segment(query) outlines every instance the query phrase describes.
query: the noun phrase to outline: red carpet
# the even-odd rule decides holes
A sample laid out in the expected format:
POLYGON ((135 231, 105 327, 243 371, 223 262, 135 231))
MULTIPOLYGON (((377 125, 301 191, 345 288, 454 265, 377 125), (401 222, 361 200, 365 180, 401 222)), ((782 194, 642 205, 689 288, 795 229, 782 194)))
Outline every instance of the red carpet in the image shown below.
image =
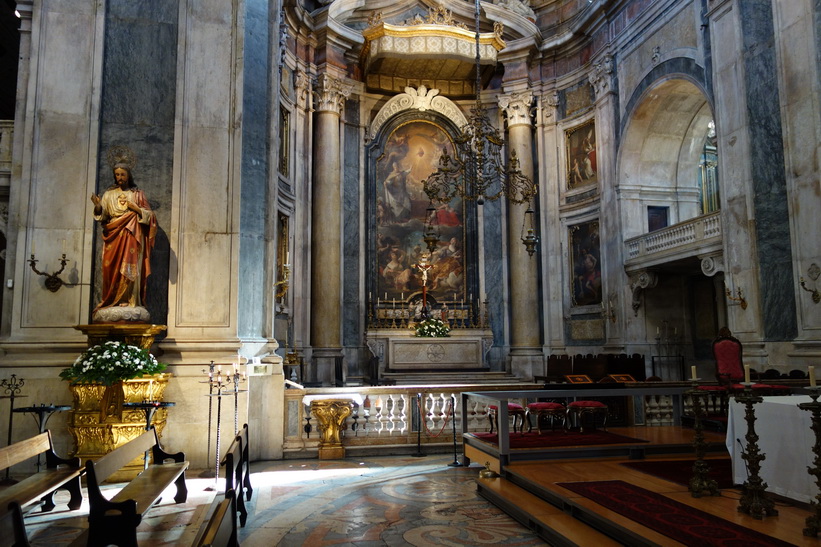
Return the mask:
POLYGON ((706 546, 724 547, 729 546, 762 547, 787 546, 791 544, 746 528, 650 491, 619 480, 603 481, 556 483, 562 487, 568 489, 642 525, 686 545, 699 547, 706 546))
MULTIPOLYGON (((510 447, 515 449, 526 448, 545 448, 575 446, 583 446, 631 443, 645 443, 649 441, 629 437, 601 430, 588 431, 581 433, 576 430, 565 431, 559 430, 548 432, 543 432, 540 436, 537 432, 525 433, 510 433, 510 447)), ((494 445, 498 445, 498 435, 494 433, 472 433, 477 439, 494 445)))
MULTIPOLYGON (((693 474, 694 460, 641 460, 643 461, 623 462, 621 465, 679 484, 688 486, 693 474)), ((705 461, 709 467, 708 477, 716 482, 719 489, 733 488, 732 465, 730 459, 710 459, 705 461)))

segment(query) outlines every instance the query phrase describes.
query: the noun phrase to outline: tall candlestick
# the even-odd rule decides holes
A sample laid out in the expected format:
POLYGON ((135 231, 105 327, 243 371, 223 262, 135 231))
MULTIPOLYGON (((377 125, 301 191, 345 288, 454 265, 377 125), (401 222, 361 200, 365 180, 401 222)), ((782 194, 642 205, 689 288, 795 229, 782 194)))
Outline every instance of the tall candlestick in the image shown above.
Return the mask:
POLYGON ((745 383, 750 383, 750 365, 744 365, 744 373, 745 383))
POLYGON ((810 383, 810 387, 816 387, 816 382, 814 366, 808 366, 808 371, 810 383))
POLYGON ((692 367, 691 365, 691 378, 692 380, 696 380, 697 378, 697 368, 694 364, 692 367))

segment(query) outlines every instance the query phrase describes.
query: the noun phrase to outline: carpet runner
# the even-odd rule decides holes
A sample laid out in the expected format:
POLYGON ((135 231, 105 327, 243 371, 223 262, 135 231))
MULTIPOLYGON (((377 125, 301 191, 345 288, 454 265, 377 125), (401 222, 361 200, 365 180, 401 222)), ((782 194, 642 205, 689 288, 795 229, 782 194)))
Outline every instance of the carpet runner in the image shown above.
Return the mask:
MULTIPOLYGON (((587 446, 617 444, 625 444, 646 443, 650 441, 625 436, 600 430, 588 431, 581 433, 577 430, 555 430, 557 431, 544 432, 540 435, 535 432, 527 433, 513 433, 509 435, 510 448, 516 449, 527 448, 545 448, 579 446, 587 446)), ((494 433, 472 433, 477 439, 491 444, 498 445, 498 435, 494 433)))
POLYGON ((752 530, 650 491, 619 480, 606 481, 556 483, 557 485, 567 489, 657 532, 689 546, 711 546, 720 547, 729 546, 762 547, 787 546, 791 544, 752 530))
MULTIPOLYGON (((689 486, 689 482, 693 475, 694 460, 646 460, 620 463, 621 465, 685 486, 689 486)), ((733 488, 732 464, 730 459, 709 459, 705 461, 709 467, 708 477, 716 482, 719 489, 733 488)))

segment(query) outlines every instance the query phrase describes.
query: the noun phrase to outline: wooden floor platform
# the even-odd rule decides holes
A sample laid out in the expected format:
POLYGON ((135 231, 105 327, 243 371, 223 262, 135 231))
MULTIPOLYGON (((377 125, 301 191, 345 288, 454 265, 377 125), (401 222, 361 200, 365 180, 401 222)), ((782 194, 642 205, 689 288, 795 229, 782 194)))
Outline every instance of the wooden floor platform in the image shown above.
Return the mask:
MULTIPOLYGON (((802 536, 806 517, 810 514, 805 505, 782 500, 775 502, 780 515, 757 520, 737 511, 740 492, 738 488, 722 490, 721 496, 693 498, 687 487, 620 465, 631 458, 605 457, 547 459, 511 462, 503 469, 503 477, 491 479, 477 478, 477 488, 481 495, 536 532, 551 545, 648 545, 677 546, 682 544, 611 511, 586 498, 560 487, 557 483, 583 481, 622 480, 769 536, 800 546, 820 546, 821 540, 802 536)), ((692 439, 692 430, 678 427, 658 428, 613 428, 614 433, 651 440, 651 444, 684 445, 687 438, 692 439)), ((668 453, 649 456, 645 459, 693 459, 692 450, 675 455, 668 453)), ((710 434, 710 442, 723 444, 723 436, 710 434)), ((710 454, 707 459, 727 458, 726 454, 710 454)))

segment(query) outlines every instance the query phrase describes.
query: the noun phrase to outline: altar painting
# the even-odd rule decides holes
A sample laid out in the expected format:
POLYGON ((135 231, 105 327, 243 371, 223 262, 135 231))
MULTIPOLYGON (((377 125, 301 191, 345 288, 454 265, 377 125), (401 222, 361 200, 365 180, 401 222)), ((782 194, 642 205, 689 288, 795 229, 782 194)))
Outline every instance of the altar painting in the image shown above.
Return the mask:
MULTIPOLYGON (((430 202, 423 190, 423 180, 436 171, 443 147, 453 156, 453 147, 450 138, 442 128, 430 122, 414 121, 396 128, 387 139, 383 154, 377 159, 375 171, 376 182, 374 195, 376 222, 377 297, 389 301, 409 301, 422 290, 421 273, 417 267, 424 253, 428 252, 424 238, 426 215, 430 202)), ((462 199, 456 198, 447 204, 434 204, 435 209, 428 220, 439 235, 439 241, 428 261, 434 266, 429 270, 427 284, 428 297, 440 302, 464 299, 465 276, 464 257, 464 205, 462 199)))
POLYGON ((573 306, 579 306, 601 304, 602 300, 599 227, 598 220, 569 227, 569 234, 571 257, 572 285, 571 290, 573 306))
POLYGON ((591 120, 575 128, 566 131, 567 188, 572 189, 597 182, 596 140, 595 121, 591 120))

